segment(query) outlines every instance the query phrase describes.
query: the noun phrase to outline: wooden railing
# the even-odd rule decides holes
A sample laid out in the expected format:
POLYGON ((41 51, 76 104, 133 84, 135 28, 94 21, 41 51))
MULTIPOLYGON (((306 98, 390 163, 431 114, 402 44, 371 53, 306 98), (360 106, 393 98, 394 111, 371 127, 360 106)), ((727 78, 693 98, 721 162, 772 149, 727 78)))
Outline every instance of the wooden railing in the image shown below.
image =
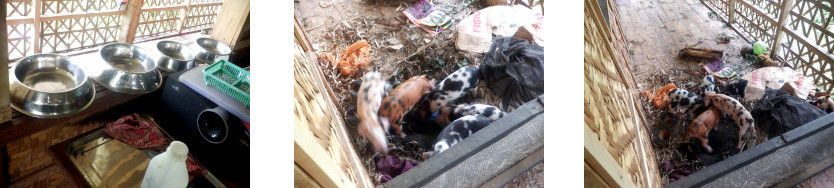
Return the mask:
POLYGON ((138 22, 133 36, 119 36, 126 34, 119 31, 128 11, 119 9, 121 0, 5 0, 7 23, 9 59, 14 60, 30 55, 41 53, 57 53, 92 47, 99 45, 118 41, 125 42, 132 42, 134 38, 144 39, 163 38, 169 36, 213 27, 215 18, 222 4, 222 0, 145 0, 139 14, 139 19, 132 19, 138 22))
POLYGON ((805 75, 813 79, 814 83, 824 92, 831 93, 834 85, 834 75, 832 75, 834 63, 834 33, 833 14, 831 14, 834 10, 831 6, 834 2, 830 0, 821 1, 815 0, 702 0, 706 6, 716 12, 718 16, 730 23, 731 27, 741 32, 747 41, 762 41, 767 43, 773 51, 772 56, 784 59, 789 65, 805 75))
POLYGON ((216 0, 146 0, 144 6, 141 11, 139 24, 136 33, 136 38, 148 38, 204 29, 213 27, 213 24, 222 4, 222 1, 216 0))

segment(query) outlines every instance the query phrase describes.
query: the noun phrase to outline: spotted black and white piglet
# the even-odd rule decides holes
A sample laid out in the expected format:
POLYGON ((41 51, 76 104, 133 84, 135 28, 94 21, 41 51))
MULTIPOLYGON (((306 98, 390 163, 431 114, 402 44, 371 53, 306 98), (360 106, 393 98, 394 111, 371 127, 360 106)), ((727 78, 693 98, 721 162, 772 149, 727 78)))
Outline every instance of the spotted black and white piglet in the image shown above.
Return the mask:
POLYGON ((755 137, 754 119, 750 113, 740 102, 733 98, 722 94, 708 94, 705 98, 704 104, 708 106, 711 104, 716 107, 724 113, 730 116, 736 123, 739 127, 739 137, 738 144, 736 149, 740 149, 742 146, 742 136, 749 130, 755 137))
POLYGON ((480 78, 478 70, 480 68, 473 66, 466 66, 457 70, 438 83, 438 85, 422 98, 418 106, 416 113, 421 120, 425 120, 430 116, 437 115, 438 110, 442 107, 447 105, 459 98, 467 92, 477 87, 480 78))
POLYGON ((448 76, 437 85, 432 91, 429 96, 430 108, 431 112, 434 112, 438 110, 443 106, 461 97, 464 93, 477 87, 479 80, 479 76, 478 67, 472 66, 466 66, 459 69, 448 76))
POLYGON ((427 158, 446 150, 470 136, 476 132, 487 126, 495 120, 491 119, 482 115, 474 114, 476 115, 470 115, 464 116, 454 121, 443 129, 438 136, 433 146, 433 151, 423 153, 424 158, 427 158))
POLYGON ((714 93, 715 93, 715 91, 716 83, 714 78, 712 75, 708 75, 704 77, 699 87, 700 89, 700 93, 701 91, 703 95, 714 93))
POLYGON ((707 110, 706 105, 704 105, 704 98, 700 96, 683 89, 678 88, 671 90, 668 94, 670 101, 670 108, 673 109, 679 108, 686 109, 693 118, 707 110))
POLYGON ((450 123, 454 120, 458 119, 464 116, 476 114, 482 115, 493 120, 497 120, 506 116, 506 112, 504 112, 497 107, 489 105, 483 104, 461 104, 457 105, 449 105, 441 107, 441 108, 436 118, 436 122, 440 125, 446 125, 450 123))
POLYGON ((368 139, 373 145, 374 151, 381 153, 387 153, 387 142, 386 133, 390 126, 389 121, 384 118, 380 118, 378 115, 379 108, 385 95, 386 83, 375 66, 372 71, 365 74, 362 78, 359 89, 357 99, 357 108, 356 115, 360 122, 357 129, 360 134, 368 139))

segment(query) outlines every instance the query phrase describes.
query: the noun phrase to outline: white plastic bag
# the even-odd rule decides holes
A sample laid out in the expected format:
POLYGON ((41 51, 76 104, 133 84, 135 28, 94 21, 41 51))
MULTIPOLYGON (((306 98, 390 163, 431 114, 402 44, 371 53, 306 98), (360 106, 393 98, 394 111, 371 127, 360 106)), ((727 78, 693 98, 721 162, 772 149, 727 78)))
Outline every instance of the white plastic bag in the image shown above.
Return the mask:
POLYGON ((525 26, 534 37, 536 44, 544 47, 544 40, 542 35, 539 34, 543 32, 543 22, 544 16, 526 7, 518 5, 512 6, 493 6, 485 8, 476 12, 462 20, 457 27, 458 34, 456 44, 457 49, 477 53, 484 53, 489 50, 493 38, 493 34, 500 36, 512 37, 520 27, 525 26))
POLYGON ((777 90, 782 88, 785 83, 789 83, 794 89, 794 95, 802 99, 806 99, 810 91, 816 87, 813 82, 802 74, 787 67, 764 67, 752 71, 741 78, 749 81, 747 86, 745 89, 745 100, 751 100, 758 101, 764 94, 766 88, 775 89, 777 90))

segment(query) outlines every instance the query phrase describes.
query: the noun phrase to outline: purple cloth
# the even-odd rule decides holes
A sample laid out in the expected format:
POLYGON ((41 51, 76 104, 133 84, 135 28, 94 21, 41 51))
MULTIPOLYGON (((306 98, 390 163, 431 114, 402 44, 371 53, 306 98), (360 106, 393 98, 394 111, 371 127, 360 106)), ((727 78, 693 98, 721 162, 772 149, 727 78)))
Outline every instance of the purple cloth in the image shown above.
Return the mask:
POLYGON ((381 182, 384 183, 389 181, 395 177, 405 172, 418 165, 420 162, 412 162, 405 160, 401 160, 394 156, 390 155, 385 155, 387 156, 377 158, 376 164, 377 166, 377 170, 382 176, 381 182))

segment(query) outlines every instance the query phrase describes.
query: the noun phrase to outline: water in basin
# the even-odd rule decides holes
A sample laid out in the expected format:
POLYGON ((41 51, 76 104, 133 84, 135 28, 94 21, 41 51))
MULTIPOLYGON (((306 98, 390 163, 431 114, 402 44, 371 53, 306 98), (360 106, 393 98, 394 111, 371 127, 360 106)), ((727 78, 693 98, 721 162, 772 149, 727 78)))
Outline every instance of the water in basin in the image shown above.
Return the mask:
POLYGON ((56 69, 49 70, 44 70, 28 75, 24 79, 22 83, 38 91, 53 92, 67 91, 77 86, 75 81, 70 72, 64 70, 56 69))
POLYGON ((148 71, 148 70, 145 65, 141 60, 137 58, 127 57, 113 57, 108 60, 108 61, 112 66, 116 68, 127 72, 134 73, 143 73, 148 71))

